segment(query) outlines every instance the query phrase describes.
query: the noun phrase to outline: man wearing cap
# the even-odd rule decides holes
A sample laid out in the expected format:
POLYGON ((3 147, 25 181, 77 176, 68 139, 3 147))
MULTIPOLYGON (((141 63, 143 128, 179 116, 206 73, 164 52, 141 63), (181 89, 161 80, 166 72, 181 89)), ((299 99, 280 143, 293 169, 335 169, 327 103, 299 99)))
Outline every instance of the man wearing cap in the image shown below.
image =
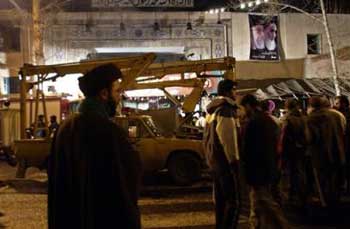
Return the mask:
POLYGON ((216 216, 216 229, 232 229, 237 228, 240 207, 239 178, 238 172, 239 162, 238 139, 238 133, 237 129, 239 125, 237 119, 237 111, 238 107, 235 101, 235 92, 237 83, 228 79, 219 82, 218 89, 218 97, 214 100, 206 107, 208 114, 206 127, 203 140, 208 164, 213 173, 214 183, 215 208, 216 216))
POLYGON ((49 182, 48 195, 48 229, 55 229, 70 228, 79 229, 120 228, 137 229, 141 228, 139 209, 137 203, 141 172, 141 165, 138 153, 131 146, 124 131, 109 119, 115 115, 116 102, 119 100, 121 71, 112 64, 106 64, 95 68, 79 78, 79 86, 85 96, 80 107, 79 113, 72 116, 61 125, 56 133, 49 158, 48 173, 49 182))

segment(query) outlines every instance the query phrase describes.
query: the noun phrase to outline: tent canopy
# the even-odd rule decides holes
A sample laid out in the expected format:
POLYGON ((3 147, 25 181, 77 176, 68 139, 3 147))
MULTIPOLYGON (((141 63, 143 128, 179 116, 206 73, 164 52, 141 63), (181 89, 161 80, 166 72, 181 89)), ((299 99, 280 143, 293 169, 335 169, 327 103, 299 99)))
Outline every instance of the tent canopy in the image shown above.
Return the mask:
MULTIPOLYGON (((328 97, 332 97, 336 96, 333 79, 327 78, 322 79, 318 78, 307 79, 277 78, 273 79, 255 80, 238 80, 238 85, 239 89, 255 88, 254 89, 256 96, 260 99, 275 99, 289 97, 309 97, 319 95, 323 95, 328 97)), ((341 90, 341 94, 350 97, 350 80, 343 78, 338 78, 341 90)))

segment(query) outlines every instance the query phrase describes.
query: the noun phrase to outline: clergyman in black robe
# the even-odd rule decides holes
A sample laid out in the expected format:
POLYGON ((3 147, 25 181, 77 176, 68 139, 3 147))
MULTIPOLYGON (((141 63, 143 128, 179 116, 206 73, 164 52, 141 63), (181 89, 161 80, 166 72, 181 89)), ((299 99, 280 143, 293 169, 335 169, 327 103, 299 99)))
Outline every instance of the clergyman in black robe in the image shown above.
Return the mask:
POLYGON ((115 105, 120 93, 119 80, 122 76, 120 70, 113 65, 109 64, 98 67, 92 70, 79 79, 79 85, 86 98, 82 103, 78 114, 73 115, 60 126, 53 141, 52 150, 48 162, 48 175, 49 179, 48 198, 48 229, 64 229, 68 228, 81 229, 114 228, 137 229, 141 228, 139 208, 137 204, 141 173, 140 157, 127 140, 127 136, 123 129, 108 119, 115 114, 115 105))

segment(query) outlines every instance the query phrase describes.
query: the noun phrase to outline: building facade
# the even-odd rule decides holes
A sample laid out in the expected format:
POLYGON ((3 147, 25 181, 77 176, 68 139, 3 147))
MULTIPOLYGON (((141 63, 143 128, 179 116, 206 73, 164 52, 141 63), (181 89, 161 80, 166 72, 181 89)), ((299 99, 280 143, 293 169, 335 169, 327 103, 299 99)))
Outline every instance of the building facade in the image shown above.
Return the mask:
MULTIPOLYGON (((250 48, 250 37, 249 14, 245 13, 218 12, 213 14, 202 12, 164 12, 120 11, 108 12, 102 11, 88 12, 62 12, 46 14, 42 18, 44 57, 46 64, 53 64, 79 61, 87 59, 88 55, 102 50, 111 52, 117 48, 131 48, 138 49, 142 48, 168 50, 181 49, 187 57, 192 60, 224 57, 228 55, 237 58, 237 77, 243 79, 281 78, 324 77, 330 77, 332 73, 329 59, 326 55, 329 51, 327 39, 323 25, 317 21, 303 14, 289 13, 278 15, 278 38, 281 61, 255 61, 249 60, 250 48)), ((1 12, 0 17, 0 37, 0 72, 2 79, 11 76, 16 76, 21 65, 25 62, 30 63, 32 52, 32 45, 31 32, 26 21, 19 15, 14 15, 8 12, 1 12), (10 26, 14 29, 12 38, 8 37, 10 26), (19 41, 14 44, 8 41, 19 41), (12 46, 11 50, 6 46, 12 46)), ((338 62, 341 77, 350 77, 349 53, 347 48, 350 44, 350 15, 333 14, 328 16, 331 31, 335 47, 342 55, 338 62)), ((6 92, 6 83, 2 80, 2 91, 6 92)), ((313 15, 317 18, 321 15, 313 15)))

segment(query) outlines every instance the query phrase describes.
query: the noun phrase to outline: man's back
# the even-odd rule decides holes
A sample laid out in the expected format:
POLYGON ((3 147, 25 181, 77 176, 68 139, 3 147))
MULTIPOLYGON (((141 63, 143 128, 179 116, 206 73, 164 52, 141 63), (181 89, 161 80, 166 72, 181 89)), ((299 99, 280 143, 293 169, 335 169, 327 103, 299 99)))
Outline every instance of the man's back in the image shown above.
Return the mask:
POLYGON ((312 112, 308 117, 307 122, 310 135, 309 139, 310 141, 310 148, 314 161, 317 161, 316 165, 318 165, 322 167, 326 167, 332 164, 335 165, 343 164, 345 160, 344 151, 343 141, 342 136, 342 126, 338 115, 325 109, 320 109, 312 112))
POLYGON ((49 228, 108 228, 112 225, 125 225, 125 228, 140 228, 139 215, 137 207, 137 187, 139 176, 137 163, 133 167, 125 163, 125 156, 133 156, 135 162, 139 162, 137 153, 130 147, 122 130, 110 121, 96 114, 90 113, 76 115, 62 124, 53 143, 51 157, 49 163, 49 228))
POLYGON ((286 156, 306 156, 304 155, 296 155, 296 154, 304 152, 306 149, 307 144, 306 135, 306 117, 305 117, 298 111, 291 111, 287 115, 283 125, 283 131, 284 129, 283 138, 283 153, 288 155, 284 155, 286 156))
POLYGON ((258 110, 257 110, 249 120, 247 123, 245 130, 243 150, 242 156, 245 169, 246 177, 248 184, 253 185, 265 185, 270 184, 274 179, 276 175, 277 169, 277 155, 278 127, 276 123, 266 114, 258 110))

